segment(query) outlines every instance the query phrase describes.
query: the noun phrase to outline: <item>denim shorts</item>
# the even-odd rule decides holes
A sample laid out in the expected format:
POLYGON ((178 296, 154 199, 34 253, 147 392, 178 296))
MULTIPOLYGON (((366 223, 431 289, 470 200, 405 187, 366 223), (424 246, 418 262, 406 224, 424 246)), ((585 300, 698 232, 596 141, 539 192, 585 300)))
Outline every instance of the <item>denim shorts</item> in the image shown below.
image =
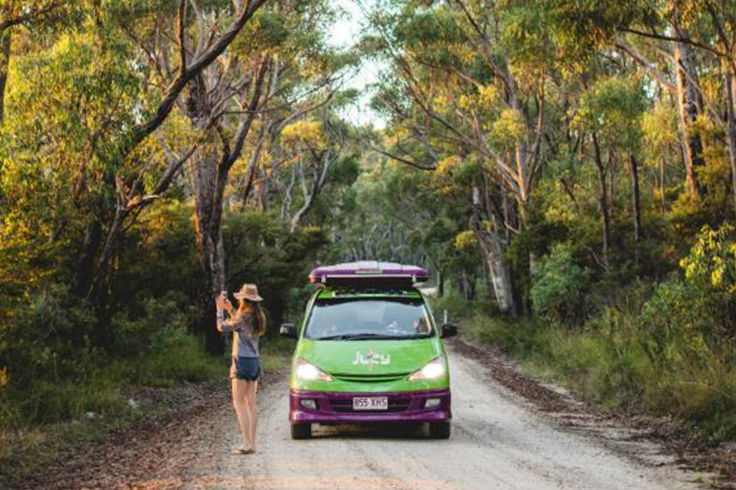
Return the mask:
POLYGON ((230 372, 230 378, 235 378, 243 380, 254 381, 258 380, 261 374, 261 367, 259 358, 255 357, 233 357, 230 372))

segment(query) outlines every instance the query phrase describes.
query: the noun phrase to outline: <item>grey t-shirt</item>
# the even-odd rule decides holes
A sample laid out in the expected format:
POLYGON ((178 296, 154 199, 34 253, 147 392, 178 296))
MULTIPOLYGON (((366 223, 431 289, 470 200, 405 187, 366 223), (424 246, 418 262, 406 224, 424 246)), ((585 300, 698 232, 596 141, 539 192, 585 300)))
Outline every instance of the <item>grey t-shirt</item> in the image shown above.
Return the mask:
POLYGON ((250 311, 241 315, 237 315, 229 319, 225 319, 225 312, 218 313, 218 329, 223 332, 233 332, 232 357, 246 357, 255 358, 259 357, 258 347, 259 337, 256 333, 256 316, 254 312, 250 311))

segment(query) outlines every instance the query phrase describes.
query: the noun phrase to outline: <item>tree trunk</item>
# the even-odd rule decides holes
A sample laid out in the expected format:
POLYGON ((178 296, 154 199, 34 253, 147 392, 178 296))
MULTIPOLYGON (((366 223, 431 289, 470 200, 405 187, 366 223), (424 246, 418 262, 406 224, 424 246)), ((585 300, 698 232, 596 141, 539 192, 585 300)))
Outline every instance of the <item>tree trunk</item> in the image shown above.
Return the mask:
POLYGON ((487 264, 495 297, 500 311, 504 313, 515 313, 515 307, 510 269, 503 256, 503 248, 500 238, 497 233, 489 233, 476 226, 476 231, 481 249, 487 264))
POLYGON ((7 29, 0 34, 0 127, 2 127, 4 119, 5 99, 5 92, 7 84, 8 72, 11 53, 11 31, 7 29))
POLYGON ((736 72, 730 73, 730 81, 728 75, 724 81, 724 88, 726 92, 727 120, 726 136, 732 175, 732 190, 734 197, 734 205, 736 208, 736 119, 734 103, 734 91, 736 91, 736 72))
POLYGON ((630 166, 632 183, 633 203, 634 229, 635 255, 635 260, 638 265, 639 261, 640 245, 642 239, 641 218, 640 196, 638 164, 635 155, 631 154, 630 157, 630 166))
POLYGON ((665 163, 665 159, 663 156, 660 160, 659 170, 660 174, 660 181, 661 201, 661 205, 662 213, 666 214, 667 210, 666 193, 666 180, 665 163))
POLYGON ((479 211, 481 207, 480 191, 475 187, 473 199, 475 212, 471 221, 471 225, 477 236, 481 251, 487 264, 491 283, 498 306, 501 312, 515 314, 515 306, 510 269, 504 255, 504 242, 498 230, 498 220, 491 214, 493 223, 490 230, 485 229, 483 222, 479 217, 479 211))
POLYGON ((463 297, 465 301, 473 301, 475 297, 475 285, 473 281, 471 276, 466 269, 462 269, 460 276, 460 283, 463 297))
POLYGON ((202 276, 202 280, 199 296, 200 317, 197 323, 197 330, 205 336, 207 349, 211 355, 222 355, 224 351, 224 346, 221 335, 217 332, 214 325, 215 313, 215 306, 214 299, 225 287, 225 257, 221 230, 219 224, 212 221, 215 213, 215 194, 218 165, 218 157, 216 151, 212 150, 203 154, 199 162, 191 170, 191 182, 195 205, 195 239, 198 262, 202 276))
POLYGON ((680 128, 684 145, 684 149, 686 168, 686 176, 688 189, 691 196, 697 196, 700 192, 696 169, 704 165, 702 142, 699 135, 691 128, 699 115, 698 94, 696 85, 697 75, 692 47, 686 43, 675 42, 675 66, 677 94, 677 100, 680 128))
POLYGON ((603 234, 603 263, 605 271, 609 271, 610 226, 610 218, 608 202, 607 174, 608 168, 604 163, 602 158, 599 144, 597 138, 594 133, 593 139, 595 158, 595 163, 597 170, 599 185, 599 204, 601 215, 603 234))
POLYGON ((79 297, 85 297, 88 293, 94 278, 95 259, 101 247, 103 238, 101 222, 97 218, 93 216, 87 226, 82 254, 76 268, 73 282, 72 292, 79 297))

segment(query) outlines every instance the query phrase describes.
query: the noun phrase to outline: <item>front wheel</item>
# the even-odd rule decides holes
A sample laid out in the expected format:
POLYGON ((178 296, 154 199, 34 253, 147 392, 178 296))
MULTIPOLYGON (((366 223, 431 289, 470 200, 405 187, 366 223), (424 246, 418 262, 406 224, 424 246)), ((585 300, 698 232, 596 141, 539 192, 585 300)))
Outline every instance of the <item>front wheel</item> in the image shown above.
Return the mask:
POLYGON ((449 439, 451 432, 451 424, 448 422, 439 422, 435 423, 429 423, 429 437, 433 439, 449 439))
POLYGON ((295 440, 307 439, 311 438, 312 432, 312 428, 311 424, 307 423, 302 423, 298 424, 291 424, 291 438, 295 440))

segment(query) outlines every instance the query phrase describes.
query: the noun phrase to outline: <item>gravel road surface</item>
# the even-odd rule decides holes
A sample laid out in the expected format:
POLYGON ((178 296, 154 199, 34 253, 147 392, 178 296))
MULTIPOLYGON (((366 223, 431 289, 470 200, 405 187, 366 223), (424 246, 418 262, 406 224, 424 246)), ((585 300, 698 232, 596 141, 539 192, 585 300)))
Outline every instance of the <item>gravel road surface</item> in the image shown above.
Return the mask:
POLYGON ((647 453, 646 461, 627 455, 626 444, 617 444, 616 437, 604 437, 599 433, 565 428, 554 415, 543 413, 490 378, 486 367, 450 348, 454 417, 452 438, 445 441, 428 440, 421 428, 316 427, 314 439, 294 442, 290 439, 287 418, 288 397, 285 380, 260 395, 261 422, 258 454, 247 456, 232 456, 229 451, 238 444, 234 417, 230 410, 218 412, 219 422, 210 421, 210 440, 220 441, 204 445, 200 454, 174 475, 161 474, 157 479, 129 484, 123 488, 148 489, 332 489, 473 490, 622 489, 671 490, 699 488, 692 475, 678 469, 650 443, 638 442, 636 453, 647 453))

